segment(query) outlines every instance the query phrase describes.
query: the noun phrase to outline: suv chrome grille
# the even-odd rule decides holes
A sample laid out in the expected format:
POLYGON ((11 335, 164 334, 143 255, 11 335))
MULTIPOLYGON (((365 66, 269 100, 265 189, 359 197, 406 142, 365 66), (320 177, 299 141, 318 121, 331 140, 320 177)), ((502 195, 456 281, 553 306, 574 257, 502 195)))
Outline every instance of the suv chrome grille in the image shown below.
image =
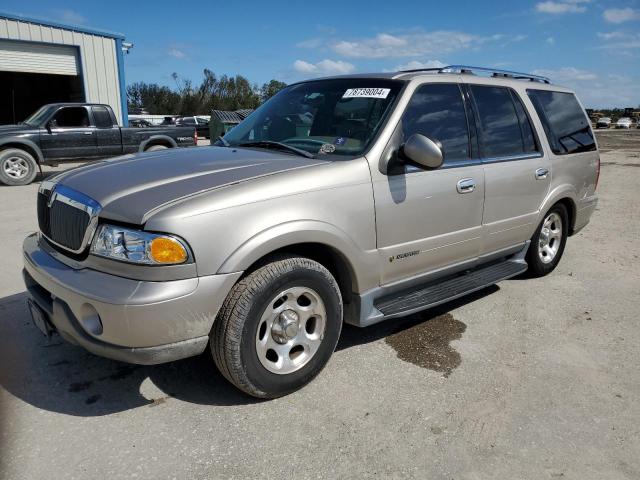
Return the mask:
POLYGON ((41 232, 46 236, 50 236, 50 225, 49 208, 48 204, 51 193, 51 190, 38 191, 37 202, 37 214, 39 227, 41 232))
POLYGON ((101 208, 98 202, 81 193, 62 185, 50 185, 44 182, 38 193, 37 207, 39 227, 42 234, 55 245, 75 253, 81 253, 92 239, 97 223, 98 215, 101 208))

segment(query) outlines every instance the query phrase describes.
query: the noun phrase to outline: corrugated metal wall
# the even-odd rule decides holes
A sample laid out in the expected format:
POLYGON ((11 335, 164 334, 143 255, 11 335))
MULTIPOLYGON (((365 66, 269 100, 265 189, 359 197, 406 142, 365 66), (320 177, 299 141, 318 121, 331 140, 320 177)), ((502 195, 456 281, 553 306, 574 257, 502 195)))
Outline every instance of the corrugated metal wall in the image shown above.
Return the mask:
POLYGON ((116 43, 115 39, 32 23, 0 18, 0 38, 15 40, 77 46, 80 53, 80 65, 87 102, 105 103, 112 107, 117 118, 122 122, 121 96, 116 53, 116 43))

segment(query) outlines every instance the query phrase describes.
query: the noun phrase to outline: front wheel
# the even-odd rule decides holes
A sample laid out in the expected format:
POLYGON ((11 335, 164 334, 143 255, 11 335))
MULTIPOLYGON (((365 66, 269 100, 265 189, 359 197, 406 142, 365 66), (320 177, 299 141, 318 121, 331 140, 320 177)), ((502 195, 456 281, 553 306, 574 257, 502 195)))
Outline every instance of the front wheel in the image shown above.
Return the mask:
POLYGON ((569 226, 567 208, 562 204, 556 204, 546 213, 532 238, 526 259, 529 266, 528 272, 531 276, 538 277, 546 275, 553 271, 559 262, 563 254, 567 239, 569 226))
POLYGON ((277 258, 250 273, 236 284, 227 297, 214 324, 210 344, 214 360, 222 374, 239 389, 257 398, 276 398, 290 393, 309 383, 324 367, 335 349, 341 331, 343 310, 341 295, 336 281, 329 271, 317 262, 306 258, 285 256, 277 258))
POLYGON ((20 149, 11 148, 0 151, 0 182, 10 186, 19 186, 29 184, 36 178, 38 167, 36 160, 27 152, 20 149))

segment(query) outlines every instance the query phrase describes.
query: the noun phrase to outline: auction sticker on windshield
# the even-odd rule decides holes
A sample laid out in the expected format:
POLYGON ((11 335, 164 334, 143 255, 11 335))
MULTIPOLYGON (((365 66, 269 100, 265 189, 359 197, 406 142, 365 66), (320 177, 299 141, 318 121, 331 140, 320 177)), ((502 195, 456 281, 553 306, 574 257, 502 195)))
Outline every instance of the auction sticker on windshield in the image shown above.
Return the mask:
POLYGON ((343 95, 342 98, 375 98, 386 99, 390 91, 390 88, 352 88, 347 90, 343 95))

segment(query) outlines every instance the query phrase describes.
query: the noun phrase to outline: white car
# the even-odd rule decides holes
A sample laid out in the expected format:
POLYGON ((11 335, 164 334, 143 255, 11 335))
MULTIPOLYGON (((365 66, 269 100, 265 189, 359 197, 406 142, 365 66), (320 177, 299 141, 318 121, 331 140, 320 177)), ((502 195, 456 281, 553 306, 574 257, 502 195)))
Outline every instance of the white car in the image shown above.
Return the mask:
POLYGON ((620 129, 630 129, 632 125, 632 123, 631 119, 627 117, 623 117, 618 120, 615 128, 620 129))

